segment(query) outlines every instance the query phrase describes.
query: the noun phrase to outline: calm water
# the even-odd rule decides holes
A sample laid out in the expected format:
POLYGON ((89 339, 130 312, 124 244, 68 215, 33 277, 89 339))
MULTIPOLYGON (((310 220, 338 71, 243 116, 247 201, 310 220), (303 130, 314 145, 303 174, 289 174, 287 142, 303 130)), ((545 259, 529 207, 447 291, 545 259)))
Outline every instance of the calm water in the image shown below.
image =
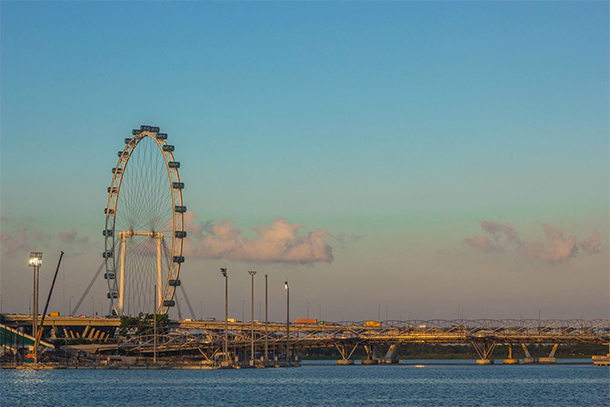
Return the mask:
POLYGON ((559 365, 478 366, 462 362, 442 365, 431 361, 422 361, 423 368, 409 361, 410 365, 378 366, 337 366, 333 364, 304 364, 301 368, 281 369, 203 370, 52 370, 33 371, 5 370, 0 372, 1 406, 264 406, 610 406, 610 369, 579 364, 559 365))

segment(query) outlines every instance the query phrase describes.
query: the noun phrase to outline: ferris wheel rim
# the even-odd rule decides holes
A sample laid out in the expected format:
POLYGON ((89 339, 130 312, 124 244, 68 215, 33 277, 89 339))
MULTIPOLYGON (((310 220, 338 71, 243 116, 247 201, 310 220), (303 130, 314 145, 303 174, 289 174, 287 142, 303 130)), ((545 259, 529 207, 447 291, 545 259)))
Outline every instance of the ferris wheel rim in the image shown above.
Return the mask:
MULTIPOLYGON (((117 306, 118 294, 116 272, 116 256, 113 255, 117 246, 116 240, 118 236, 116 228, 117 218, 117 208, 124 176, 133 153, 143 140, 152 140, 163 158, 172 199, 172 220, 170 261, 166 279, 158 303, 154 305, 157 313, 167 313, 173 304, 173 299, 177 285, 171 282, 179 282, 180 267, 184 259, 182 255, 183 249, 183 238, 187 236, 184 230, 184 214, 187 208, 183 206, 182 191, 184 184, 180 182, 178 169, 180 165, 175 161, 173 153, 174 149, 172 145, 167 144, 167 134, 159 133, 159 129, 146 126, 142 126, 140 130, 132 131, 133 137, 125 139, 125 147, 120 151, 117 165, 113 170, 112 184, 108 189, 108 202, 106 208, 106 218, 104 234, 105 238, 105 249, 104 253, 106 272, 105 278, 113 273, 113 279, 107 278, 109 291, 108 295, 113 311, 119 316, 125 315, 124 306, 117 306)), ((156 232, 153 230, 149 232, 135 232, 140 235, 147 234, 154 238, 156 232)), ((122 234, 128 231, 117 231, 122 234)), ((162 240, 164 234, 160 234, 162 240)))

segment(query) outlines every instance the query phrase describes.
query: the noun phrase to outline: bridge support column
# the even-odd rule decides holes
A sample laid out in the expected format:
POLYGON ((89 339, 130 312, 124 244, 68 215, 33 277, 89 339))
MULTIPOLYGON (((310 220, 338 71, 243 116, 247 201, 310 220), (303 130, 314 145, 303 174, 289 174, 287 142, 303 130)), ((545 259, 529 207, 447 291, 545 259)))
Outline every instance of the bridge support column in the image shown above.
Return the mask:
POLYGON ((396 344, 392 344, 389 348, 383 360, 383 363, 390 364, 400 363, 397 357, 400 345, 396 344))
POLYGON ((542 357, 538 358, 538 362, 540 363, 544 363, 549 364, 556 363, 556 359, 554 356, 556 351, 558 347, 558 344, 555 344, 550 353, 548 357, 542 357))
POLYGON ((519 359, 517 359, 513 358, 513 352, 512 343, 510 343, 508 344, 509 348, 509 352, 508 357, 507 359, 503 359, 503 364, 519 364, 519 359))
POLYGON ((522 344, 522 347, 524 351, 525 355, 524 360, 523 358, 523 363, 529 364, 534 363, 538 363, 538 359, 534 359, 531 355, 526 345, 527 344, 522 344))
POLYGON ((610 366, 610 344, 608 344, 609 348, 609 353, 605 356, 598 355, 596 356, 592 356, 592 360, 594 365, 597 366, 610 366))
POLYGON ((486 342, 482 344, 473 343, 473 346, 477 352, 480 358, 475 363, 482 365, 493 364, 494 360, 490 358, 491 355, 496 346, 495 342, 490 344, 486 342))
POLYGON ((374 346, 369 345, 365 345, 365 349, 367 353, 367 359, 362 360, 362 365, 370 365, 379 364, 380 357, 375 358, 377 351, 376 347, 374 346))
POLYGON ((337 364, 340 365, 353 365, 355 360, 351 359, 350 359, 356 348, 357 348, 358 344, 354 345, 352 349, 350 351, 348 346, 346 345, 341 345, 335 344, 335 345, 339 352, 342 358, 342 359, 337 360, 337 364))

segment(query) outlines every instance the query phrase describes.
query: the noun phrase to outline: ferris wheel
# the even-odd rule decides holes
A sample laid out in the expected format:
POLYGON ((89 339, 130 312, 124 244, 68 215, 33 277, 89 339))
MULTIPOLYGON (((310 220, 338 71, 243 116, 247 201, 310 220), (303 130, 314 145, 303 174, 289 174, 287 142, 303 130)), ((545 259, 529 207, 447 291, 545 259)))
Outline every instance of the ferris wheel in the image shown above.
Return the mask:
POLYGON ((182 200, 182 192, 184 185, 179 176, 180 163, 174 160, 174 146, 167 144, 167 134, 159 132, 159 127, 143 126, 138 130, 132 130, 132 138, 125 138, 125 148, 118 152, 118 163, 112 171, 113 175, 111 184, 108 188, 108 203, 105 210, 106 220, 104 232, 105 242, 105 278, 108 284, 108 297, 111 302, 112 313, 120 316, 140 313, 166 313, 175 305, 174 296, 176 287, 180 286, 179 274, 184 258, 182 254, 183 240, 186 236, 183 217, 186 210, 182 200))

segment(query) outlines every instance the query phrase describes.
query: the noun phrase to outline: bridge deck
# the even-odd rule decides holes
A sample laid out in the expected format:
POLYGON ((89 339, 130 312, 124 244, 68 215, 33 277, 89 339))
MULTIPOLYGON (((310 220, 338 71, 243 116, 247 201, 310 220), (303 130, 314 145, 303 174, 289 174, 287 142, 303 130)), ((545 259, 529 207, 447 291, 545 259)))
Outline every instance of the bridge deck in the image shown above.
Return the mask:
MULTIPOLYGON (((328 322, 313 324, 290 324, 290 344, 295 348, 369 345, 383 345, 417 343, 456 344, 546 343, 553 344, 606 344, 610 343, 610 320, 491 320, 439 320, 425 321, 419 320, 370 322, 372 321, 334 323, 328 322)), ((186 345, 196 348, 217 349, 224 343, 224 333, 226 325, 225 321, 199 321, 184 320, 170 322, 171 333, 161 342, 186 345)), ((271 346, 285 346, 287 327, 285 323, 266 323, 256 322, 228 322, 230 347, 247 347, 252 341, 251 334, 253 328, 255 346, 260 349, 266 341, 271 346)), ((87 333, 119 328, 121 318, 85 317, 48 317, 45 321, 45 327, 53 327, 60 333, 79 328, 87 333)), ((31 326, 32 318, 27 315, 7 315, 5 321, 9 326, 31 326)), ((125 347, 141 346, 127 341, 125 347)))

